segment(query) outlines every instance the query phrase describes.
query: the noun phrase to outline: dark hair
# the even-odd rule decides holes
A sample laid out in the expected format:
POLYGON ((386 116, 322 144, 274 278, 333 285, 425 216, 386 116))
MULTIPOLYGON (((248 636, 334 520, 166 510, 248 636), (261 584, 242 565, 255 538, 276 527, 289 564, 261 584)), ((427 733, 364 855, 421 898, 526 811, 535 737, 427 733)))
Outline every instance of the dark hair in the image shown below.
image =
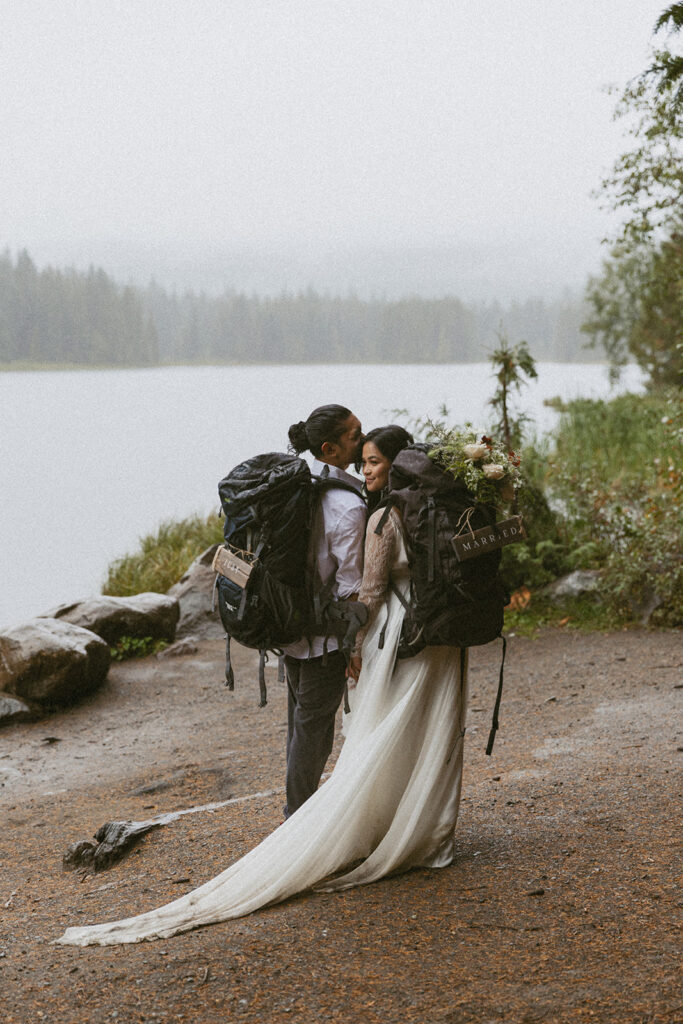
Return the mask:
POLYGON ((316 458, 320 458, 322 454, 322 445, 326 442, 337 443, 343 432, 344 424, 352 414, 350 410, 335 403, 315 408, 306 421, 301 421, 290 426, 288 433, 290 449, 297 455, 309 449, 316 458))
MULTIPOLYGON (((391 424, 386 426, 372 429, 364 438, 363 445, 368 442, 374 443, 381 453, 392 462, 398 453, 414 441, 413 436, 401 426, 396 424, 391 424)), ((381 492, 367 493, 364 484, 363 489, 367 499, 368 513, 370 514, 386 503, 389 489, 385 487, 381 492)))
POLYGON ((397 454, 403 449, 414 442, 413 436, 402 426, 395 424, 391 424, 386 426, 375 428, 367 433, 364 438, 363 443, 372 442, 386 458, 393 462, 397 454))

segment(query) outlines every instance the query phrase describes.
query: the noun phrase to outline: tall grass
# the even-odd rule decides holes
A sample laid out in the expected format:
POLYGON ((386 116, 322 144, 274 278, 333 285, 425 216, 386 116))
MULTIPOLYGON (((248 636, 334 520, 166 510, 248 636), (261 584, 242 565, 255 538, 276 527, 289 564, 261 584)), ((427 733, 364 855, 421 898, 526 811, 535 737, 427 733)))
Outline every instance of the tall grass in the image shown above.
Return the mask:
POLYGON ((554 435, 554 450, 548 462, 546 485, 570 501, 575 494, 584 495, 591 487, 617 495, 642 494, 643 490, 655 493, 668 484, 669 466, 675 463, 681 444, 680 395, 672 393, 666 395, 624 395, 609 401, 580 399, 560 407, 561 416, 559 425, 554 435))
POLYGON ((142 537, 137 551, 119 558, 110 565, 102 593, 117 596, 126 596, 148 591, 164 593, 179 580, 194 559, 206 548, 223 540, 221 521, 215 513, 207 517, 194 516, 175 522, 168 521, 161 524, 156 532, 142 537))
POLYGON ((601 594, 621 620, 636 619, 673 626, 683 623, 683 476, 680 460, 683 438, 683 406, 679 391, 642 396, 624 395, 609 402, 581 400, 573 402, 563 410, 546 476, 546 491, 561 504, 567 548, 583 557, 583 567, 603 567, 601 594))

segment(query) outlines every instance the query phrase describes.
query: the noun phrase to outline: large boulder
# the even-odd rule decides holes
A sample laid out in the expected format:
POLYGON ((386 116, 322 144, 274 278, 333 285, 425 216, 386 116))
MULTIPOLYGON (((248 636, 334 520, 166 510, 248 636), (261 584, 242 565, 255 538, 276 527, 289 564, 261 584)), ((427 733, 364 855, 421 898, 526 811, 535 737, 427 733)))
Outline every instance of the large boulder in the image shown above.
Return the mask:
POLYGON ((107 674, 111 658, 109 645, 97 635, 76 625, 56 619, 39 618, 0 632, 0 690, 29 704, 45 708, 72 703, 93 691, 103 682, 107 674))
POLYGON ((127 597, 116 597, 103 595, 61 606, 40 617, 65 621, 88 630, 114 645, 123 637, 160 639, 173 642, 180 613, 179 601, 171 596, 150 592, 127 597))
POLYGON ((188 569, 178 582, 167 593, 178 600, 180 605, 180 618, 177 631, 181 634, 200 631, 202 626, 207 625, 214 615, 211 610, 215 572, 212 568, 213 557, 219 545, 215 544, 208 548, 192 562, 188 569))

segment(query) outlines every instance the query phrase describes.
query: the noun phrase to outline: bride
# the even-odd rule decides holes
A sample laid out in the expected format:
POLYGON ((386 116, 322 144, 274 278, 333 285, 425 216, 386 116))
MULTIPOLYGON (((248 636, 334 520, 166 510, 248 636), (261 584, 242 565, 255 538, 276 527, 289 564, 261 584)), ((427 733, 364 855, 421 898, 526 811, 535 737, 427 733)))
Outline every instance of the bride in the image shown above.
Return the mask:
POLYGON ((370 500, 379 506, 369 519, 365 550, 365 567, 360 597, 371 609, 365 635, 351 665, 352 709, 344 718, 345 741, 332 775, 298 810, 249 853, 199 888, 160 908, 119 921, 68 929, 56 942, 83 946, 127 943, 160 938, 249 913, 305 890, 333 891, 371 882, 388 874, 419 866, 437 868, 451 864, 454 854, 454 833, 460 798, 466 701, 466 658, 454 647, 428 647, 413 658, 396 660, 404 609, 389 583, 405 597, 409 586, 408 561, 399 513, 392 507, 381 533, 375 534, 392 459, 413 440, 401 426, 391 425, 370 431, 362 448, 363 471, 370 500))

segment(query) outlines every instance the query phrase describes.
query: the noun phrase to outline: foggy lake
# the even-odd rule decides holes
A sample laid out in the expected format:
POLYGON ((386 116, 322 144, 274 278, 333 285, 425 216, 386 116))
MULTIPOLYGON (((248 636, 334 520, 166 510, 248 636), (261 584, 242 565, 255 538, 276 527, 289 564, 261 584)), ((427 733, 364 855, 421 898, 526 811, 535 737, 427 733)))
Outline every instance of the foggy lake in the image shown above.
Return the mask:
MULTIPOLYGON (((237 462, 262 451, 285 450, 289 424, 306 417, 316 405, 334 402, 350 406, 367 429, 395 420, 392 410, 405 409, 413 416, 436 415, 444 402, 453 423, 469 421, 484 430, 490 417, 486 404, 495 387, 489 363, 428 365, 204 366, 124 370, 0 373, 0 547, 4 572, 0 604, 0 624, 15 623, 59 605, 100 591, 110 561, 134 549, 139 536, 154 531, 161 521, 218 509, 216 484, 237 462)), ((524 389, 518 406, 534 419, 538 432, 550 430, 557 415, 542 404, 549 397, 609 397, 608 369, 600 364, 538 364, 539 379, 524 389)), ((626 368, 619 390, 639 390, 642 376, 635 366, 626 368)))

